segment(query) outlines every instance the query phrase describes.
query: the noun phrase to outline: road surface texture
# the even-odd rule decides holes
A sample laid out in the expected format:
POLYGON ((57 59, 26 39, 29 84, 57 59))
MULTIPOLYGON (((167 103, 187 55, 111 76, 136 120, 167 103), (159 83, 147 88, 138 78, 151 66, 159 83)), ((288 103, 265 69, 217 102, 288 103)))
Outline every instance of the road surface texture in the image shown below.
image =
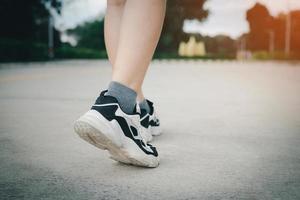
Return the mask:
POLYGON ((296 200, 300 199, 300 64, 268 62, 192 61, 154 61, 151 65, 144 87, 146 96, 154 101, 161 118, 164 134, 154 139, 153 144, 158 147, 162 162, 158 168, 148 169, 124 165, 110 160, 107 152, 97 149, 79 138, 73 131, 73 121, 90 108, 100 91, 106 88, 110 79, 111 68, 108 62, 98 60, 90 61, 81 60, 77 61, 61 61, 45 63, 7 64, 0 65, 0 179, 0 199, 126 199, 130 200, 137 199, 197 199, 212 200, 223 199, 254 200, 270 199, 296 200))

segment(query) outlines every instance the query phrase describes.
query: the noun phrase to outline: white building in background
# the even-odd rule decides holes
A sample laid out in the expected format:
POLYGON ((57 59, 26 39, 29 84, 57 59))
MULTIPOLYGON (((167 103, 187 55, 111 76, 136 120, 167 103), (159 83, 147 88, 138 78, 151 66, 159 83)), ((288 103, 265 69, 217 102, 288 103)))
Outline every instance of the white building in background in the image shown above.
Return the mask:
POLYGON ((178 50, 178 54, 181 56, 193 57, 198 56, 204 56, 206 55, 205 44, 202 42, 197 42, 194 36, 190 37, 188 42, 187 43, 183 42, 180 43, 178 50))

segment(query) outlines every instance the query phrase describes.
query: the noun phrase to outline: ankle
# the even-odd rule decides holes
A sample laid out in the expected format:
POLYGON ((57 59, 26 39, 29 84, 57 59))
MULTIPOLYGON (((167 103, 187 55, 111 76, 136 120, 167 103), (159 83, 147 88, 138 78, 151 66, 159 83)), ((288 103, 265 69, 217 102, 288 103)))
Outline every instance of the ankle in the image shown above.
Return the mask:
POLYGON ((108 92, 105 94, 107 95, 115 97, 117 99, 120 106, 123 111, 128 114, 132 114, 134 111, 136 103, 137 93, 132 89, 121 83, 115 81, 111 81, 108 87, 108 92))

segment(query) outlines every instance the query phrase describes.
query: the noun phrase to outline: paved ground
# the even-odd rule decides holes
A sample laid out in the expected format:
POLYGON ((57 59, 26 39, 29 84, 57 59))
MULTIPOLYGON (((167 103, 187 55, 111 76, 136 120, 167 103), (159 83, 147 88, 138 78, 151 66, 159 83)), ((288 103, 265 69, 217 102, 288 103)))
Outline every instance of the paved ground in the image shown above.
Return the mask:
POLYGON ((123 165, 108 159, 108 154, 95 148, 82 140, 74 133, 72 127, 74 120, 89 108, 101 90, 105 88, 109 80, 110 70, 109 64, 104 61, 66 61, 62 62, 25 64, 0 64, 0 199, 163 199, 291 199, 300 199, 300 65, 268 62, 264 63, 214 62, 177 62, 173 61, 153 62, 145 83, 145 93, 156 103, 165 133, 152 143, 158 147, 161 157, 161 165, 155 169, 146 169, 123 165))

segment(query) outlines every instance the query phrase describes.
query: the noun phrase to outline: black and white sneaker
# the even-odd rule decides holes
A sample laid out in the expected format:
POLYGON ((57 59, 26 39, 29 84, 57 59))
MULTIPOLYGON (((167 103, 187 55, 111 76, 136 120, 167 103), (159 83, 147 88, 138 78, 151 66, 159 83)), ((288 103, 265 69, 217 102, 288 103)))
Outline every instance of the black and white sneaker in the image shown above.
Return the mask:
POLYGON ((151 133, 150 126, 149 127, 149 122, 150 116, 145 109, 141 109, 140 114, 140 121, 142 129, 141 128, 142 132, 141 130, 141 135, 147 143, 151 141, 152 141, 153 137, 151 133))
POLYGON ((84 140, 97 147, 104 150, 108 150, 111 155, 111 158, 119 162, 141 166, 150 167, 157 167, 159 163, 159 157, 156 148, 151 145, 146 143, 145 139, 141 135, 142 129, 140 121, 140 113, 136 112, 133 114, 127 114, 123 112, 118 103, 117 99, 111 96, 105 96, 106 91, 103 91, 97 99, 91 109, 77 120, 74 125, 75 132, 84 140))
MULTIPOLYGON (((142 108, 141 115, 141 125, 147 130, 146 134, 144 134, 146 139, 152 139, 152 136, 157 136, 162 134, 162 130, 160 124, 160 122, 154 109, 153 102, 152 102, 149 100, 147 100, 147 102, 150 108, 150 112, 148 113, 144 110, 142 108)), ((152 140, 148 140, 146 141, 150 141, 152 140)))

